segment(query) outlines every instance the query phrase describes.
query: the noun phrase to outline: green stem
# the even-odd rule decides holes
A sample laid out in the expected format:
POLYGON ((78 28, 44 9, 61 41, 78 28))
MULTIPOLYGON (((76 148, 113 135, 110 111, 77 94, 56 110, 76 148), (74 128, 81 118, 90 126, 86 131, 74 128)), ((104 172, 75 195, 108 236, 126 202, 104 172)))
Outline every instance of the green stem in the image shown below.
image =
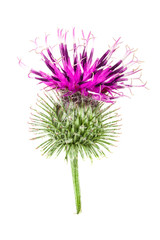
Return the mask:
POLYGON ((74 189, 75 199, 77 214, 79 214, 81 210, 81 201, 80 188, 79 181, 78 166, 78 153, 76 153, 71 161, 72 176, 74 189))

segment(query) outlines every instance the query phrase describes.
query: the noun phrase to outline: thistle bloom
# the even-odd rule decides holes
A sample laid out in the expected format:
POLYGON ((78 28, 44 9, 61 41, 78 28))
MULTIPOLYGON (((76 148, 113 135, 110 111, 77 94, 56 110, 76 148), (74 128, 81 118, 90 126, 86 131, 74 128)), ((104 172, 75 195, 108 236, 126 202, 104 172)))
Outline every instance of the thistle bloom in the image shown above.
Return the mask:
MULTIPOLYGON (((59 46, 61 58, 57 59, 54 56, 54 48, 48 46, 47 35, 45 39, 46 43, 46 48, 39 52, 50 73, 49 74, 42 71, 31 69, 29 73, 29 78, 33 77, 46 85, 51 91, 45 93, 45 97, 39 96, 37 104, 39 109, 33 109, 31 121, 31 131, 37 135, 33 139, 46 139, 36 148, 41 148, 42 152, 49 158, 56 152, 58 156, 63 149, 65 152, 65 160, 70 159, 75 197, 77 215, 81 210, 81 199, 78 169, 78 153, 83 159, 89 157, 92 161, 93 157, 99 158, 105 155, 103 149, 110 151, 108 147, 113 146, 119 133, 119 117, 117 113, 117 109, 110 109, 117 98, 125 94, 120 90, 133 87, 132 81, 140 79, 139 72, 140 72, 138 59, 134 56, 134 50, 126 47, 125 55, 115 63, 112 56, 120 45, 120 38, 99 58, 93 61, 94 47, 88 54, 88 47, 90 39, 94 40, 93 34, 89 33, 86 38, 82 30, 83 44, 77 44, 75 40, 75 29, 73 29, 73 49, 69 50, 73 52, 73 59, 70 58, 66 42, 67 37, 67 33, 62 30, 58 30, 58 35, 60 42, 59 46), (57 99, 55 100, 52 95, 57 93, 57 99), (138 68, 132 69, 133 66, 138 68)), ((39 48, 36 38, 35 42, 36 46, 34 50, 37 52, 39 48)))
MULTIPOLYGON (((77 45, 75 39, 75 29, 73 29, 73 63, 69 55, 66 41, 67 37, 67 32, 63 33, 63 30, 58 30, 58 36, 60 41, 59 48, 61 57, 57 60, 54 56, 54 50, 49 46, 46 47, 46 54, 43 49, 40 53, 44 62, 50 71, 50 75, 42 71, 37 71, 33 69, 30 70, 29 77, 34 76, 34 78, 45 84, 53 89, 65 91, 65 96, 71 95, 79 91, 83 96, 92 96, 93 99, 101 101, 113 103, 119 97, 125 94, 119 90, 133 87, 132 80, 137 79, 141 77, 136 75, 142 70, 138 68, 140 63, 134 54, 134 50, 126 46, 126 51, 124 57, 113 64, 112 63, 113 61, 112 56, 119 46, 120 44, 120 38, 116 40, 112 47, 105 52, 100 58, 97 58, 93 63, 93 58, 94 48, 91 49, 90 53, 87 52, 87 48, 89 43, 89 40, 94 38, 93 34, 90 32, 86 38, 82 30, 82 40, 85 42, 81 45, 77 45), (130 69, 130 67, 135 66, 136 64, 136 69, 130 69), (129 56, 132 56, 130 60, 126 63, 127 59, 129 59, 129 56)), ((36 50, 39 46, 35 40, 36 46, 36 50)), ((46 37, 46 44, 47 42, 47 35, 46 37)))

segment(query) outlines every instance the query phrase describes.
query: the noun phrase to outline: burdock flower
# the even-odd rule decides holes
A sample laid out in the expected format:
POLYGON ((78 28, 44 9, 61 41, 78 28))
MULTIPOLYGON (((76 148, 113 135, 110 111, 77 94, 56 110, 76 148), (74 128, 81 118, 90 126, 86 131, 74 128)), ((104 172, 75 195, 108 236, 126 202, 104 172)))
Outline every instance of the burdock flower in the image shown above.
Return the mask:
MULTIPOLYGON (((127 46, 124 56, 115 62, 113 56, 120 44, 120 38, 114 42, 113 46, 108 49, 100 58, 93 60, 94 47, 88 52, 89 41, 95 39, 91 31, 86 38, 82 30, 82 43, 76 43, 75 36, 75 29, 73 29, 73 48, 68 50, 67 43, 67 33, 62 30, 58 30, 60 56, 57 60, 54 55, 55 47, 48 46, 47 35, 45 39, 46 46, 43 50, 39 52, 45 64, 49 70, 49 74, 39 70, 31 69, 28 77, 38 79, 40 83, 44 83, 49 91, 45 90, 44 97, 38 96, 38 109, 33 109, 32 116, 30 124, 32 125, 31 129, 36 135, 35 139, 44 139, 44 141, 38 146, 46 156, 50 157, 56 152, 58 156, 63 149, 65 152, 66 160, 70 159, 71 165, 74 188, 77 214, 81 211, 81 201, 78 170, 78 153, 83 158, 89 157, 92 161, 93 157, 106 156, 102 148, 109 150, 110 145, 114 145, 114 142, 119 133, 119 117, 117 113, 117 109, 112 109, 113 103, 120 97, 126 95, 121 90, 137 86, 144 86, 144 84, 138 85, 131 83, 140 79, 139 61, 134 54, 135 51, 127 46), (70 58, 69 52, 73 53, 73 59, 70 58)), ((35 42, 36 46, 34 50, 38 52, 39 46, 36 38, 35 42)))
MULTIPOLYGON (((75 41, 75 30, 73 30, 73 37, 74 41, 73 46, 73 61, 72 63, 69 55, 66 42, 67 32, 63 33, 63 30, 58 30, 58 36, 60 40, 59 48, 61 57, 58 60, 53 56, 54 52, 50 46, 46 46, 46 50, 47 56, 42 50, 40 53, 45 64, 50 70, 50 74, 46 74, 46 73, 42 71, 38 71, 31 69, 29 76, 30 78, 32 73, 35 75, 34 79, 37 79, 53 89, 64 90, 68 92, 64 95, 67 96, 71 95, 79 91, 83 96, 87 96, 91 95, 92 98, 100 101, 109 102, 113 103, 115 99, 119 97, 125 95, 119 91, 125 88, 129 88, 135 86, 128 80, 140 79, 140 76, 133 77, 142 70, 139 67, 139 62, 134 53, 135 50, 131 49, 127 46, 125 54, 122 59, 118 60, 115 64, 112 64, 112 56, 120 44, 120 38, 116 40, 112 47, 105 52, 100 58, 97 58, 92 64, 94 49, 93 47, 88 55, 87 49, 90 39, 94 39, 94 36, 90 32, 86 38, 82 30, 82 35, 83 45, 77 45, 75 41), (128 62, 124 61, 131 55, 133 56, 128 62), (136 65, 136 68, 129 69, 134 66, 132 65, 136 65)), ((36 43, 37 49, 39 45, 36 43)), ((47 35, 46 37, 46 43, 47 41, 47 35)))

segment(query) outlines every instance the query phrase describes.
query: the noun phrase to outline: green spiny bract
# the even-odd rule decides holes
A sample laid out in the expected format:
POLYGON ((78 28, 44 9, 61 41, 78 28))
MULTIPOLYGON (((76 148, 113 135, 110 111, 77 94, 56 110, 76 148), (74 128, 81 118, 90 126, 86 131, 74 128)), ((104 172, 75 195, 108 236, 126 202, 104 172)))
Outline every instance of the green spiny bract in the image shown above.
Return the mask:
POLYGON ((110 110, 113 104, 106 104, 106 107, 104 107, 104 102, 100 102, 90 97, 83 96, 79 93, 72 94, 71 96, 63 97, 59 94, 55 100, 53 97, 54 92, 52 91, 49 93, 45 93, 45 97, 38 96, 37 109, 32 109, 32 116, 30 124, 32 125, 31 129, 36 135, 35 139, 43 138, 45 140, 36 148, 41 148, 42 152, 47 156, 50 157, 56 152, 57 157, 63 149, 65 151, 66 155, 65 159, 68 160, 68 158, 72 159, 75 152, 79 152, 82 158, 88 157, 92 160, 93 156, 98 158, 105 155, 102 148, 109 150, 110 145, 114 145, 113 142, 116 141, 116 138, 119 133, 119 117, 117 113, 117 109, 110 110))

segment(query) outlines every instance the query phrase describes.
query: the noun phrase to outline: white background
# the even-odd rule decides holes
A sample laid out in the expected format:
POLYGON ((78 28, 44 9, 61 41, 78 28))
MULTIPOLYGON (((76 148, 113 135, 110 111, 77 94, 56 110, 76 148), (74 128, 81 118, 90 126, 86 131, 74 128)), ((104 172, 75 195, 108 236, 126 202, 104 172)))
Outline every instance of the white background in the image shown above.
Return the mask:
POLYGON ((2 1, 0 9, 1 36, 0 41, 1 80, 0 101, 0 142, 0 240, 7 240, 58 240, 71 239, 132 240, 160 240, 160 161, 159 146, 160 128, 159 101, 160 77, 159 73, 160 57, 160 41, 159 26, 160 22, 158 0, 146 1, 135 0, 131 1, 78 1, 21 1, 16 0, 12 1, 2 1), (123 124, 122 131, 117 148, 112 148, 112 154, 108 154, 108 159, 97 160, 91 165, 90 160, 80 161, 79 165, 82 200, 82 213, 78 215, 75 214, 74 198, 70 166, 65 163, 63 156, 57 159, 45 159, 39 150, 35 150, 36 144, 28 139, 32 137, 28 130, 28 122, 30 115, 30 105, 34 105, 39 88, 34 80, 28 79, 25 71, 19 67, 17 57, 25 57, 30 47, 30 40, 42 35, 46 32, 52 34, 58 43, 56 35, 57 27, 69 30, 73 27, 84 29, 87 34, 91 30, 96 38, 96 51, 102 53, 108 48, 108 44, 112 42, 112 37, 116 38, 121 36, 124 43, 134 48, 138 48, 137 55, 143 62, 143 82, 147 81, 148 91, 144 88, 134 89, 132 99, 124 98, 119 101, 123 124))

